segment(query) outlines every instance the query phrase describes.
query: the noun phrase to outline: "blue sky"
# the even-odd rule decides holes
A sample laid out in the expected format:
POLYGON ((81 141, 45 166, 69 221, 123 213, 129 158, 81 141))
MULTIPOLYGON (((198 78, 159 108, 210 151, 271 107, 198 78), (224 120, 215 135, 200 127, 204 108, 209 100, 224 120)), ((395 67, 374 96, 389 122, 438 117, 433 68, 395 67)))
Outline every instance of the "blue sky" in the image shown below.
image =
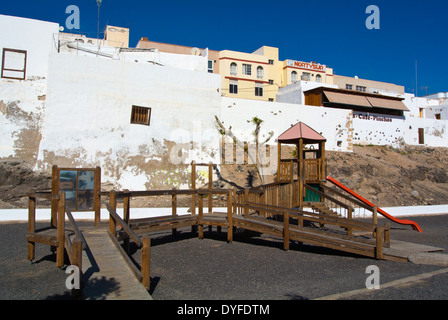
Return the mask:
MULTIPOLYGON (((135 46, 142 36, 154 41, 221 50, 252 52, 264 45, 273 46, 280 48, 280 60, 288 59, 319 62, 333 68, 336 74, 394 83, 405 86, 406 92, 414 93, 416 85, 416 60, 418 68, 418 95, 448 91, 447 77, 448 73, 448 26, 447 22, 448 2, 441 0, 418 1, 414 0, 321 0, 314 1, 286 0, 269 1, 263 0, 213 1, 208 0, 182 1, 104 0, 101 9, 100 26, 103 31, 106 24, 131 28, 130 46, 135 46), (368 5, 377 5, 380 10, 380 30, 368 30, 364 24, 368 16, 366 9, 368 5)), ((24 0, 20 1, 2 1, 0 13, 4 14, 55 22, 64 26, 68 16, 65 12, 66 6, 74 4, 80 8, 80 32, 96 37, 97 29, 97 9, 96 0, 49 0, 39 1, 24 0)))

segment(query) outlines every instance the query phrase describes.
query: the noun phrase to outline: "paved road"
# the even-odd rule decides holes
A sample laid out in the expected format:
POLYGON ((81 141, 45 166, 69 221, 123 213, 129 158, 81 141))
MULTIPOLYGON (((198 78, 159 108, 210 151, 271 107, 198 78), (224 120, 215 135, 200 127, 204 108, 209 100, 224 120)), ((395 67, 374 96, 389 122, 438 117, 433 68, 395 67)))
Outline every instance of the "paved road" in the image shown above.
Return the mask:
MULTIPOLYGON (((305 300, 326 297, 355 300, 373 299, 396 300, 406 299, 441 300, 448 299, 448 267, 379 261, 312 246, 292 244, 290 251, 282 251, 282 241, 265 236, 248 238, 245 234, 237 234, 231 244, 226 243, 226 234, 205 233, 205 240, 199 240, 186 229, 174 238, 168 233, 154 234, 152 241, 152 256, 151 265, 152 287, 151 294, 155 300, 305 300), (380 273, 380 290, 364 291, 367 277, 366 268, 372 265, 378 266, 380 273)), ((58 270, 47 246, 38 245, 36 252, 37 262, 32 264, 26 260, 26 224, 1 224, 0 229, 2 240, 0 247, 0 300, 37 300, 70 298, 64 284, 67 276, 63 270, 58 270)), ((392 238, 407 241, 441 247, 448 250, 448 215, 424 217, 413 217, 421 226, 424 232, 420 234, 407 227, 393 225, 392 238)), ((137 261, 140 253, 136 251, 134 256, 137 261)))

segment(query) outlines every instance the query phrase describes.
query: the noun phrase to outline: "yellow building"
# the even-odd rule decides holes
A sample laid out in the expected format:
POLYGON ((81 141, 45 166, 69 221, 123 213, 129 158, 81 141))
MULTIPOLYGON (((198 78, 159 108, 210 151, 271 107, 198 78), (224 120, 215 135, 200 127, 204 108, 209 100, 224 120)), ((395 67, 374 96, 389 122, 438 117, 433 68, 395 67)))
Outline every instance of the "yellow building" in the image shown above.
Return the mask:
POLYGON ((330 84, 334 84, 333 75, 333 69, 321 64, 314 62, 307 62, 291 60, 288 59, 283 62, 283 78, 285 83, 282 87, 287 85, 292 84, 298 81, 308 81, 320 83, 330 84))
POLYGON ((220 73, 222 77, 222 93, 224 96, 267 101, 275 101, 279 88, 289 85, 298 81, 311 81, 320 83, 333 84, 333 69, 321 64, 290 60, 279 61, 279 49, 274 47, 264 46, 252 53, 247 53, 225 50, 220 52, 220 73))
POLYGON ((228 97, 233 97, 269 101, 274 101, 281 81, 281 75, 279 71, 278 48, 264 46, 253 53, 245 53, 227 50, 221 51, 219 57, 219 68, 222 79, 222 95, 228 97))

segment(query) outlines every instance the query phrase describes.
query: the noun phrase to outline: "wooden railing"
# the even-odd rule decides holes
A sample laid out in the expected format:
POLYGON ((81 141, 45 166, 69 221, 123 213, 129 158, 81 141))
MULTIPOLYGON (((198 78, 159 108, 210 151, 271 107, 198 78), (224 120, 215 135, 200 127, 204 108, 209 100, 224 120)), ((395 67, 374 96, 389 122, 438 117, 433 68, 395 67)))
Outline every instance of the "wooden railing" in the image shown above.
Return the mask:
MULTIPOLYGON (((301 202, 299 189, 301 186, 301 181, 297 181, 281 184, 280 182, 253 188, 247 188, 244 190, 236 191, 234 198, 236 203, 256 203, 269 205, 286 208, 293 208, 301 206, 301 202)), ((240 207, 236 207, 234 210, 235 214, 246 214, 250 211, 247 207, 244 210, 240 207)), ((268 211, 257 212, 266 218, 272 214, 268 211)))
POLYGON ((375 225, 377 222, 377 207, 372 207, 367 205, 353 197, 334 188, 332 188, 326 185, 322 184, 321 187, 323 189, 324 193, 341 202, 348 206, 352 207, 353 209, 352 217, 356 217, 363 218, 368 216, 372 216, 372 221, 375 225))
MULTIPOLYGON (((83 235, 76 222, 70 210, 66 207, 65 192, 61 190, 58 194, 46 193, 47 192, 36 193, 29 195, 29 210, 27 239, 28 245, 28 258, 31 262, 35 257, 35 247, 36 243, 49 245, 56 248, 56 266, 61 269, 64 264, 64 250, 66 251, 71 265, 78 267, 80 282, 82 278, 82 253, 86 246, 86 242, 83 235), (42 230, 36 230, 36 211, 38 199, 46 199, 56 203, 56 208, 57 212, 51 214, 50 227, 42 230), (65 228, 65 216, 67 216, 72 227, 74 234, 73 241, 65 228)), ((73 290, 72 293, 78 295, 81 290, 73 290)))
MULTIPOLYGON (((112 200, 112 205, 106 203, 106 207, 109 212, 109 234, 114 244, 119 251, 131 270, 138 280, 149 292, 150 288, 150 271, 151 249, 151 240, 147 235, 141 238, 135 234, 128 224, 116 213, 116 201, 114 207, 114 203, 112 200), (141 249, 141 269, 137 268, 130 258, 128 253, 119 243, 121 234, 117 230, 117 225, 120 225, 121 229, 136 243, 137 247, 141 249)), ((112 192, 111 197, 113 200, 112 195, 117 193, 112 192)), ((126 237, 125 241, 128 245, 127 238, 126 237)))
MULTIPOLYGON (((178 196, 183 195, 194 197, 193 208, 190 215, 197 217, 198 221, 202 216, 204 212, 203 200, 205 196, 209 196, 208 208, 210 214, 213 207, 212 196, 216 194, 232 194, 227 190, 200 189, 194 190, 183 190, 174 189, 170 190, 128 191, 130 190, 120 191, 111 191, 109 194, 109 203, 105 203, 109 213, 109 235, 136 277, 145 287, 149 292, 150 288, 150 277, 151 241, 148 235, 141 236, 135 233, 130 224, 131 218, 131 198, 142 197, 171 196, 171 213, 173 217, 177 217, 177 200, 178 196), (141 255, 141 265, 139 269, 132 261, 124 248, 129 248, 129 239, 133 240, 138 248, 142 250, 141 255), (123 218, 117 212, 117 205, 118 199, 123 199, 123 218), (196 215, 196 198, 199 203, 199 215, 196 215), (119 244, 121 240, 124 241, 124 245, 119 244)), ((172 228, 173 235, 176 232, 176 228, 172 228)), ((232 213, 230 210, 230 217, 232 213)))
MULTIPOLYGON (((383 248, 390 246, 390 227, 388 224, 382 225, 348 219, 326 214, 309 212, 298 209, 288 209, 281 207, 257 203, 245 202, 247 203, 233 203, 237 207, 243 212, 247 209, 259 212, 266 212, 270 215, 283 216, 283 241, 285 250, 289 250, 289 239, 294 240, 293 234, 290 233, 294 230, 304 230, 305 221, 322 224, 331 224, 347 230, 346 237, 334 235, 334 244, 328 246, 333 248, 342 247, 346 251, 363 254, 365 250, 369 250, 367 245, 374 250, 372 257, 379 259, 383 259, 383 248), (370 232, 375 235, 375 239, 374 243, 366 239, 354 238, 352 230, 370 232), (343 240, 349 240, 353 241, 352 248, 347 248, 343 240), (291 222, 295 220, 295 228, 290 229, 291 222), (339 237, 340 241, 337 240, 339 237)), ((325 240, 328 235, 321 234, 317 233, 309 238, 317 243, 321 240, 325 240)), ((301 235, 296 233, 296 240, 300 239, 301 235)), ((326 246, 324 242, 320 244, 326 246)))
MULTIPOLYGON (((303 170, 304 176, 303 180, 307 183, 319 183, 325 180, 326 174, 322 159, 304 159, 303 166, 303 170)), ((279 182, 288 182, 293 181, 299 179, 299 164, 297 159, 290 159, 288 160, 282 159, 279 164, 277 174, 278 175, 277 180, 279 182)))

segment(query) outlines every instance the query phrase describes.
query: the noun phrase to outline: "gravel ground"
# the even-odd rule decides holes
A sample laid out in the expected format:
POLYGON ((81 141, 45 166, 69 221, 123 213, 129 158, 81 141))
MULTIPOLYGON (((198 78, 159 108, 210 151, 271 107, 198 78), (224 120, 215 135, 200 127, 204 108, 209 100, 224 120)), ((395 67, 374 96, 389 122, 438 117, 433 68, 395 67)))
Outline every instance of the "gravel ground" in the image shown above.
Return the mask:
MULTIPOLYGON (((379 266, 381 273, 381 283, 387 283, 391 281, 442 269, 440 266, 420 265, 375 260, 312 246, 292 244, 290 251, 282 251, 282 241, 268 236, 258 236, 248 237, 243 233, 236 234, 232 244, 226 242, 226 233, 205 232, 205 238, 201 240, 184 228, 176 237, 171 236, 171 232, 154 234, 152 238, 151 260, 152 296, 156 300, 307 300, 352 290, 365 288, 366 268, 370 265, 379 266)), ((27 227, 27 223, 14 223, 12 224, 0 224, 0 233, 3 241, 0 247, 0 300, 25 300, 70 299, 69 291, 64 287, 67 276, 64 270, 56 269, 55 258, 48 246, 36 245, 36 260, 32 265, 27 259, 27 247, 25 239, 27 227)), ((448 274, 446 273, 409 285, 377 290, 350 299, 448 299, 448 274)), ((411 218, 421 224, 424 233, 420 234, 405 227, 393 226, 392 238, 441 247, 448 250, 448 215, 411 218)), ((134 258, 138 261, 141 252, 134 250, 134 258)))

